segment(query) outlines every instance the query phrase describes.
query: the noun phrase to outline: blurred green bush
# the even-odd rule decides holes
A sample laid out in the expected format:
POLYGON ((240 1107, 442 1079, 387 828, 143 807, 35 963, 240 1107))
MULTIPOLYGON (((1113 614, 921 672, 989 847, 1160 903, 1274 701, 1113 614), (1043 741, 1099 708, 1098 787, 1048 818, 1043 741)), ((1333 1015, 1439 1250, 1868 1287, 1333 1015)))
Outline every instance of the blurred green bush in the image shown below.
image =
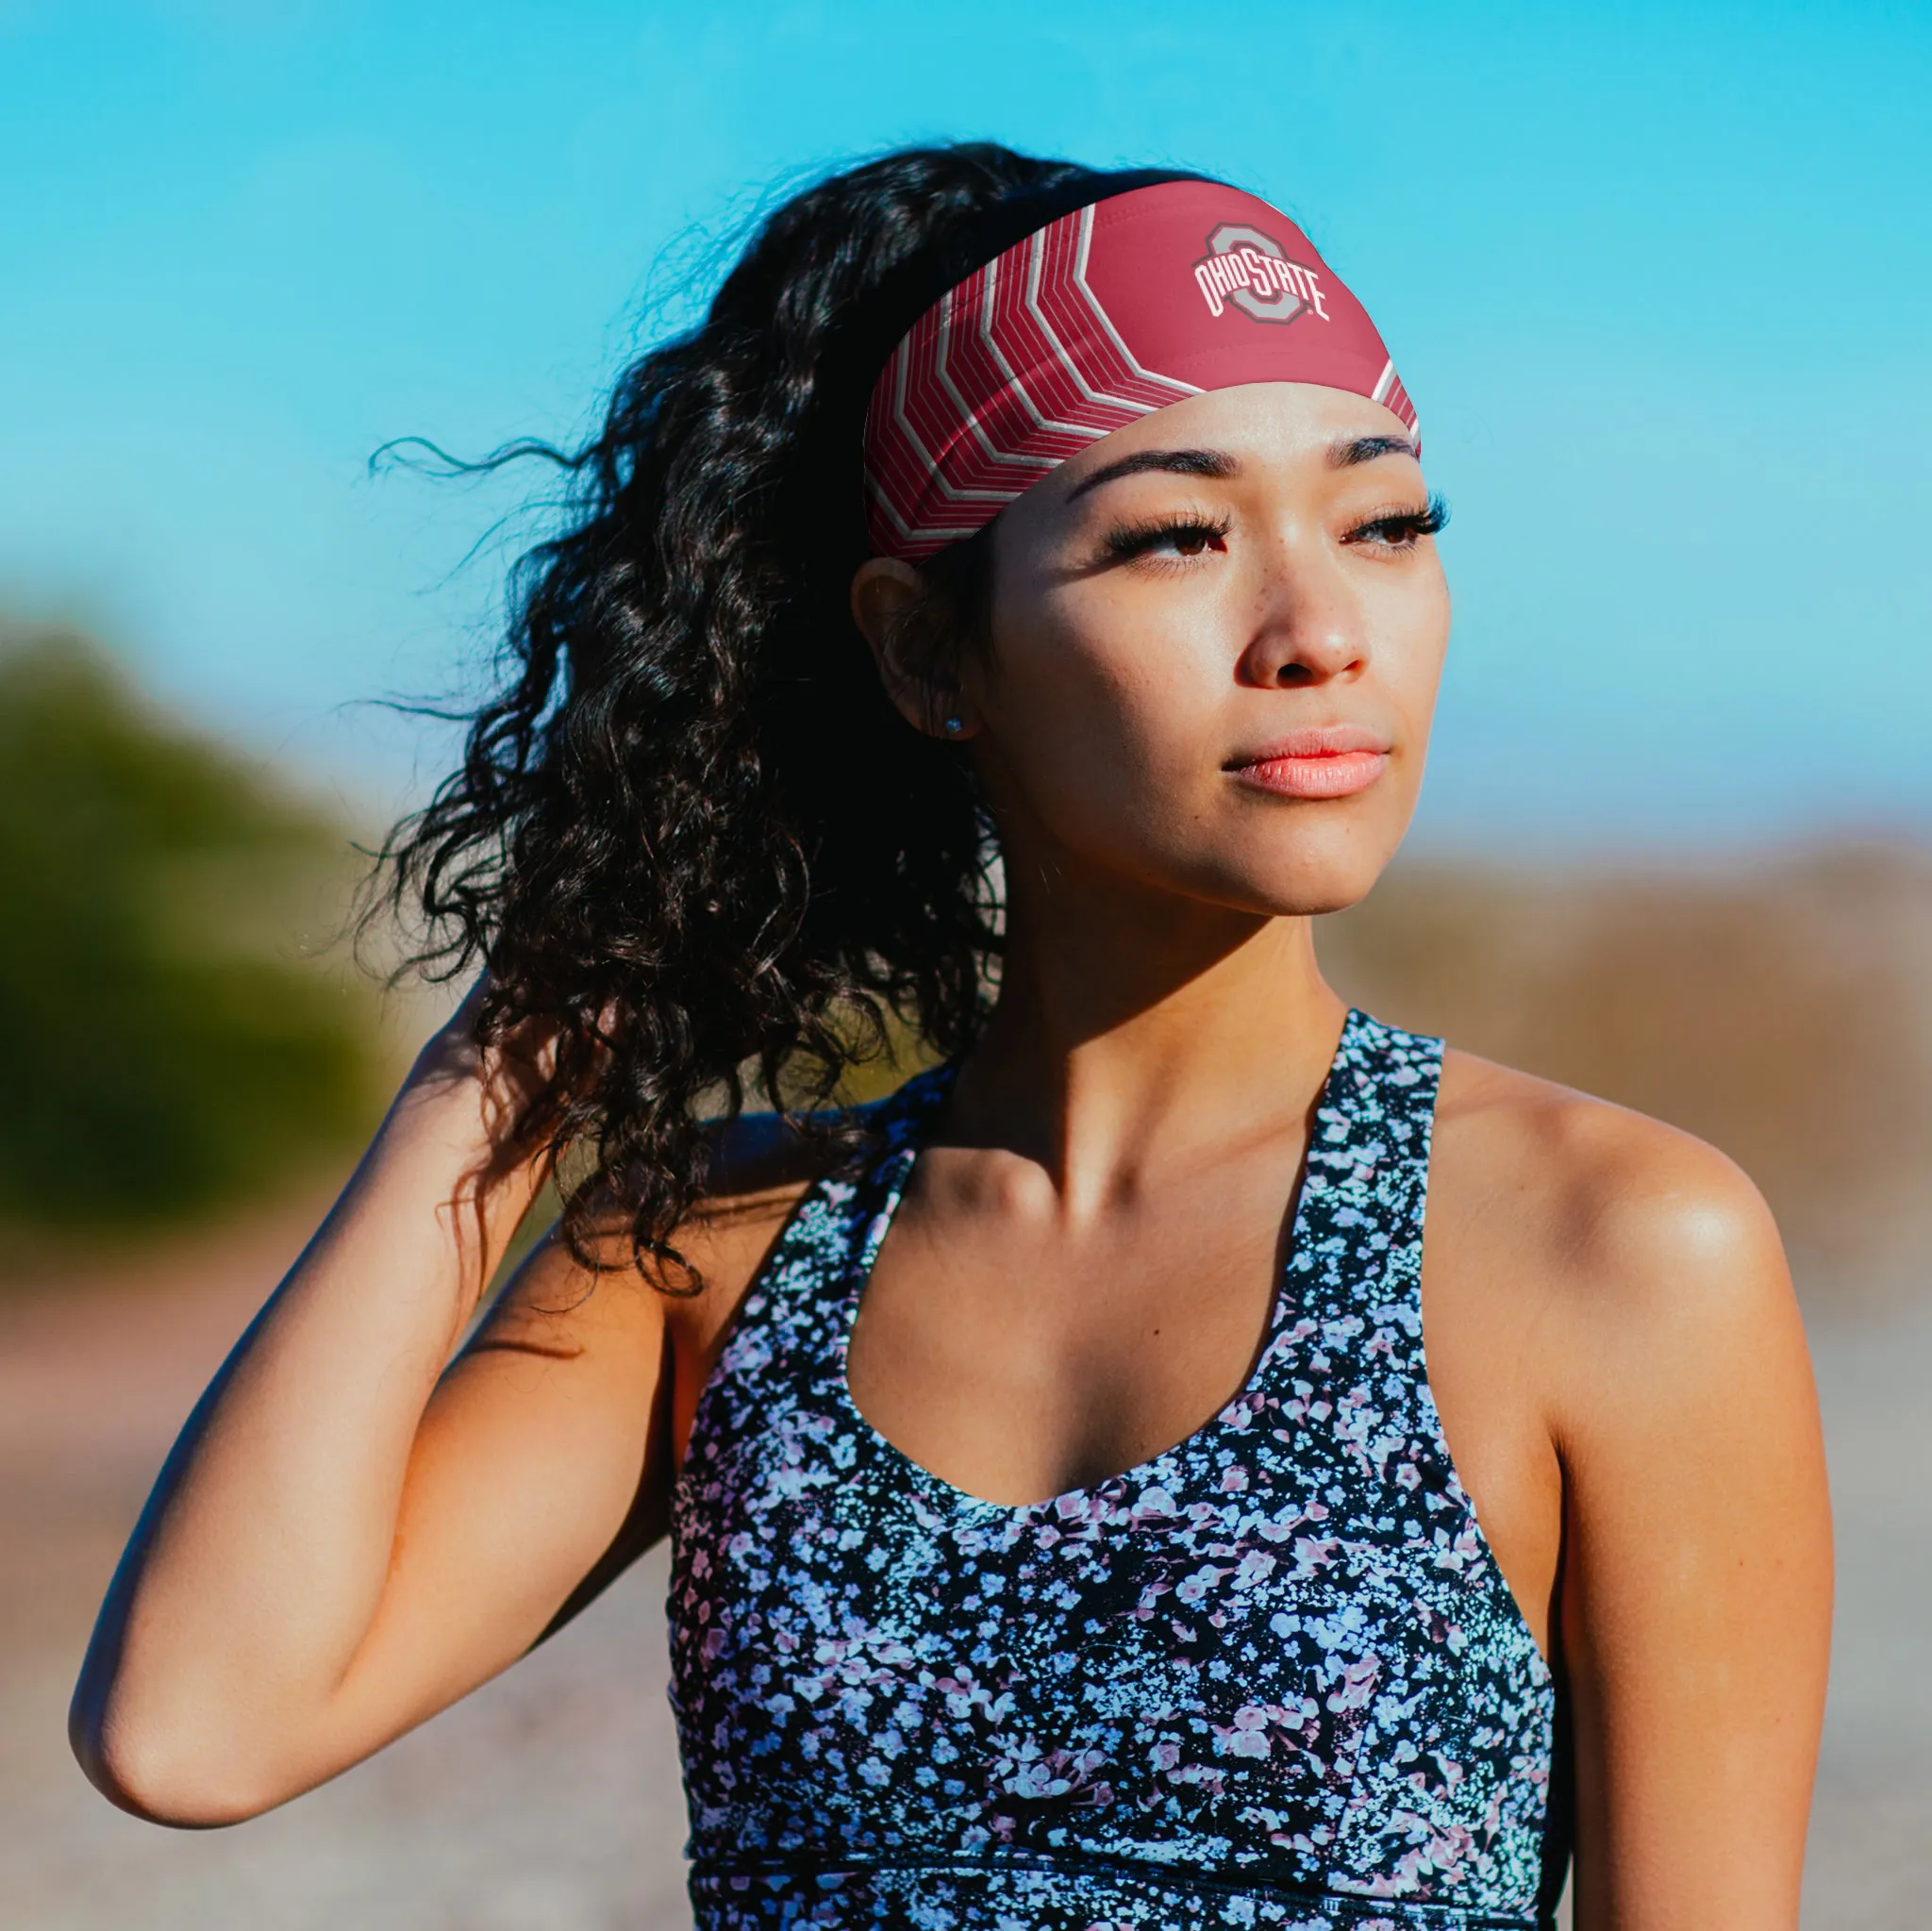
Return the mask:
POLYGON ((344 966, 325 972, 291 936, 340 905, 351 851, 343 830, 236 756, 154 710, 98 650, 70 632, 0 631, 0 1233, 84 1245, 90 1237, 195 1215, 257 1193, 367 1130, 380 1066, 373 995, 344 966))

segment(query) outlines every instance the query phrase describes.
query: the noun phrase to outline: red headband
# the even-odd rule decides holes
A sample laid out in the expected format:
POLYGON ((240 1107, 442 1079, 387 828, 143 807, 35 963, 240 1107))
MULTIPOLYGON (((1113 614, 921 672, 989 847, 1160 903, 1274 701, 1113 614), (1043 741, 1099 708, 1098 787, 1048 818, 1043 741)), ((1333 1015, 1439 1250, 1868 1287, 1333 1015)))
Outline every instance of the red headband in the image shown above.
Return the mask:
POLYGON ((1193 393, 1269 380, 1312 383, 1357 393, 1388 408, 1412 434, 1417 416, 1373 323, 1295 225, 1263 201, 1224 185, 1191 178, 1136 189, 1062 215, 979 268, 926 311, 895 348, 874 387, 863 434, 868 530, 874 553, 918 561, 976 532, 1054 467, 1116 429, 1193 393))

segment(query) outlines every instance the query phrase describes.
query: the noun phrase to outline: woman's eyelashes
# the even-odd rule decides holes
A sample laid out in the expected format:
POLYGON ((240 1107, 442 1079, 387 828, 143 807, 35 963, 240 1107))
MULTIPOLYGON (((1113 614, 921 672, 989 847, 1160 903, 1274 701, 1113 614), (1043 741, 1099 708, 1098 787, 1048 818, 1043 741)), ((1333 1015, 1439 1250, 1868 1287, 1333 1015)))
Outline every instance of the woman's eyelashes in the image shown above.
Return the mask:
MULTIPOLYGON (((1123 523, 1108 530, 1101 540, 1102 560, 1111 562, 1143 560, 1158 568, 1176 569, 1210 555, 1226 552, 1233 518, 1198 511, 1181 511, 1123 523)), ((1439 494, 1423 503, 1380 508, 1348 524, 1340 540, 1346 544, 1391 552, 1412 551, 1422 538, 1435 535, 1447 525, 1449 513, 1446 502, 1439 494)))
POLYGON ((1424 506, 1379 509, 1352 524, 1343 538, 1344 542, 1398 551, 1413 549, 1421 538, 1437 535, 1449 522, 1449 509, 1444 498, 1433 494, 1424 506))
POLYGON ((1183 512, 1116 525, 1102 538, 1102 553, 1108 562, 1144 558, 1170 566, 1185 563, 1212 552, 1224 551, 1232 519, 1193 512, 1183 512))

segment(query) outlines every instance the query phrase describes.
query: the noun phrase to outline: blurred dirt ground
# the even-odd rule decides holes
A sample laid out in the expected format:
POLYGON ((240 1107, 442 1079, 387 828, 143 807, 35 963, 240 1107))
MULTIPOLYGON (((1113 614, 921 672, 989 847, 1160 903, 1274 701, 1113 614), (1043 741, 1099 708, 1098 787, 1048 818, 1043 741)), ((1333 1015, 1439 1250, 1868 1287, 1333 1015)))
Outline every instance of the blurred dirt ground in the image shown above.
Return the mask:
MULTIPOLYGON (((545 1650, 379 1757, 279 1813, 227 1832, 165 1832, 116 1813, 84 1784, 64 1745, 64 1706, 95 1605, 159 1458, 196 1391, 314 1221, 310 1204, 101 1279, 72 1279, 0 1297, 0 1927, 9 1931, 656 1931, 684 1924, 681 1799, 664 1692, 663 1554, 657 1553, 545 1650)), ((1806 1931, 1889 1931, 1919 1921, 1932 1888, 1932 1314, 1892 1309, 1818 1323, 1815 1338, 1840 1522, 1841 1597, 1831 1717, 1810 1856, 1806 1931)))

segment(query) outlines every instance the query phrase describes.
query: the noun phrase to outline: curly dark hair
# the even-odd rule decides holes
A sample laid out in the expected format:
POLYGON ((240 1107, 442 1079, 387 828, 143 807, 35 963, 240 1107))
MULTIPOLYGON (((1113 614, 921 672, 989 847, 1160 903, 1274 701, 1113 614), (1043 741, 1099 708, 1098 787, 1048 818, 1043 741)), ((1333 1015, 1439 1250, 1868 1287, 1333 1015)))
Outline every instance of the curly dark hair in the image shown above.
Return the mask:
MULTIPOLYGON (((1117 177, 979 142, 895 152, 810 186, 763 220, 697 327, 649 351, 623 375, 596 437, 574 451, 520 443, 488 460, 545 456, 569 477, 567 527, 517 566, 505 686, 471 715, 462 764, 383 847, 375 914, 405 913, 421 937, 409 964, 443 979, 488 962, 479 1037, 494 1042, 528 1020, 557 1030, 556 1072, 525 1106, 515 1143, 574 1156, 563 1233, 585 1260, 613 1208, 628 1218, 632 1252, 662 1284, 695 1286, 674 1235, 708 1185, 708 1118, 737 1116, 750 1088, 800 1122, 823 1113, 852 1068, 884 1049, 890 1014, 944 1055, 961 1050, 981 1022, 999 936, 991 831, 962 753, 908 726, 890 704, 849 610, 849 581, 865 556, 859 447, 866 396, 891 346, 937 294, 1001 248, 1117 177)), ((963 647, 987 577, 987 542, 974 538, 926 568, 935 630, 963 647)))

